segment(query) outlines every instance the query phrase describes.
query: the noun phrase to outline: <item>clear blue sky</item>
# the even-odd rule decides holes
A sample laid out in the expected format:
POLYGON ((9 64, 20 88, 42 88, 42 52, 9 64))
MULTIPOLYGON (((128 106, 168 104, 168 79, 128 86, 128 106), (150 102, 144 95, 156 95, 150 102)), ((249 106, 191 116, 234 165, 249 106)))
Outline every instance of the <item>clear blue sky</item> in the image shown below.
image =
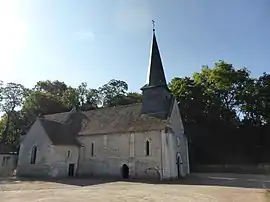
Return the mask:
POLYGON ((156 21, 157 38, 162 56, 163 62, 168 82, 175 76, 190 76, 194 71, 199 71, 202 65, 206 64, 210 66, 215 62, 221 59, 234 64, 237 67, 248 67, 254 76, 259 76, 262 72, 270 70, 270 0, 149 0, 5 0, 0 0, 0 24, 1 28, 0 37, 0 80, 18 82, 28 87, 32 87, 37 81, 46 79, 63 81, 70 85, 75 86, 84 81, 88 82, 89 87, 95 88, 107 82, 112 78, 124 80, 128 83, 131 91, 139 91, 146 81, 147 70, 152 31, 151 19, 156 21))

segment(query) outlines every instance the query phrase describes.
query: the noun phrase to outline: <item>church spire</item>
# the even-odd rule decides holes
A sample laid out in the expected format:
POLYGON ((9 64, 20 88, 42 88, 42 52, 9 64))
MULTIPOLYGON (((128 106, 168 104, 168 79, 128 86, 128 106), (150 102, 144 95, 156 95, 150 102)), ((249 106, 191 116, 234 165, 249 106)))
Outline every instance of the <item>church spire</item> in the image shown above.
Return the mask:
POLYGON ((166 119, 170 111, 172 102, 172 95, 169 90, 166 81, 162 63, 160 54, 155 34, 155 26, 153 20, 153 34, 150 58, 148 70, 147 83, 141 88, 142 92, 142 106, 141 113, 146 115, 153 116, 157 118, 166 119))
POLYGON ((159 50, 155 33, 155 23, 153 20, 153 34, 151 50, 150 55, 149 63, 147 80, 147 84, 146 85, 150 87, 161 86, 167 86, 164 71, 160 54, 159 50))

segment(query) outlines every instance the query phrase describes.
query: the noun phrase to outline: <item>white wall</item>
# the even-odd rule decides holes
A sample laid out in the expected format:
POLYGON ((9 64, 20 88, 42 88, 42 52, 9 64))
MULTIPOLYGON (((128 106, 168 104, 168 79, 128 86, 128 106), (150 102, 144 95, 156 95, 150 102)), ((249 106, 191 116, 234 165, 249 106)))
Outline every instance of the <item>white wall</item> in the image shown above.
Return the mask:
POLYGON ((39 120, 37 119, 24 139, 20 144, 19 161, 18 159, 17 174, 19 176, 30 176, 47 177, 45 176, 52 177, 61 177, 68 176, 68 172, 69 164, 75 164, 75 173, 77 168, 78 153, 79 149, 75 146, 56 146, 52 144, 46 133, 41 125, 39 120), (31 155, 33 146, 37 146, 36 164, 31 164, 31 155), (67 156, 69 150, 70 152, 70 157, 67 156))
POLYGON ((173 165, 175 166, 176 164, 176 160, 177 154, 180 154, 182 158, 183 162, 183 176, 189 173, 189 167, 188 150, 187 139, 185 135, 184 134, 184 129, 183 125, 179 111, 178 105, 176 101, 175 100, 173 107, 171 116, 169 120, 170 122, 170 127, 172 128, 174 136, 173 141, 174 142, 172 146, 175 149, 173 154, 172 154, 174 157, 174 161, 175 161, 173 165), (177 138, 181 139, 180 140, 180 145, 177 144, 177 138))
POLYGON ((153 177, 151 176, 156 174, 153 170, 148 170, 146 174, 145 171, 150 168, 154 169, 154 168, 158 169, 159 173, 161 172, 161 131, 148 131, 150 132, 140 133, 136 133, 134 134, 135 140, 135 158, 134 162, 135 166, 135 177, 153 177), (146 154, 146 149, 145 144, 148 139, 150 142, 150 155, 148 156, 144 155, 146 154))
POLYGON ((75 164, 74 171, 75 171, 74 174, 76 175, 78 155, 78 151, 79 151, 78 147, 74 146, 62 146, 57 145, 59 146, 53 146, 50 153, 51 158, 47 161, 49 161, 51 165, 50 176, 53 177, 64 177, 68 176, 69 164, 75 164), (68 151, 69 153, 70 156, 68 156, 68 151))
POLYGON ((17 169, 17 175, 20 176, 48 176, 50 172, 50 162, 48 162, 48 157, 49 157, 52 146, 51 142, 41 125, 40 121, 37 119, 35 123, 34 123, 22 142, 21 141, 20 148, 17 169), (37 145, 36 163, 35 164, 31 164, 30 162, 31 158, 32 148, 37 145))
POLYGON ((79 137, 79 140, 84 146, 80 152, 80 161, 78 171, 80 175, 105 175, 121 177, 121 166, 124 164, 128 165, 129 171, 131 177, 144 177, 148 176, 153 173, 147 172, 146 171, 149 167, 155 167, 160 170, 160 157, 161 153, 160 144, 160 131, 150 131, 152 132, 113 134, 99 135, 83 136, 79 137), (146 139, 150 141, 150 155, 145 157, 145 143, 146 139), (91 156, 91 146, 94 142, 94 154, 95 155, 91 156))

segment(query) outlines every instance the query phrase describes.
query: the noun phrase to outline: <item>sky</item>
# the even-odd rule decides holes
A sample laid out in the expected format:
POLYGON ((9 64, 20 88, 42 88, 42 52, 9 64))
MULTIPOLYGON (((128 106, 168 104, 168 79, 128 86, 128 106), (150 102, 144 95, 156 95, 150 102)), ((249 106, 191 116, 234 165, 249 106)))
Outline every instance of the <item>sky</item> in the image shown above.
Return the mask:
POLYGON ((27 87, 33 87, 37 81, 49 79, 63 81, 67 84, 76 87, 82 82, 87 82, 89 88, 96 88, 106 83, 111 79, 125 80, 128 84, 130 91, 139 91, 146 81, 152 35, 152 20, 156 20, 156 34, 166 75, 168 81, 175 77, 191 76, 195 72, 200 71, 203 64, 211 67, 219 60, 224 60, 238 68, 246 67, 251 70, 253 76, 258 76, 265 72, 270 72, 270 0, 137 0, 0 0, 0 81, 21 83, 27 87))

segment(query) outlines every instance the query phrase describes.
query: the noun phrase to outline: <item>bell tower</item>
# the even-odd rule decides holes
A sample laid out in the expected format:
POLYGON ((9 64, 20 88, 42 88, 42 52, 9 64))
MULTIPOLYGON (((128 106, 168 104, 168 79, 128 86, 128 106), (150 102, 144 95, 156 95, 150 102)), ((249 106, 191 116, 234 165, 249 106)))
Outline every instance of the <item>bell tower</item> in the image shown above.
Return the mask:
POLYGON ((172 101, 172 95, 167 85, 163 67, 161 58, 157 42, 155 31, 155 26, 153 20, 153 32, 151 49, 150 54, 149 65, 148 70, 147 81, 145 85, 141 88, 142 92, 142 114, 146 114, 157 118, 166 119, 170 110, 172 101))

